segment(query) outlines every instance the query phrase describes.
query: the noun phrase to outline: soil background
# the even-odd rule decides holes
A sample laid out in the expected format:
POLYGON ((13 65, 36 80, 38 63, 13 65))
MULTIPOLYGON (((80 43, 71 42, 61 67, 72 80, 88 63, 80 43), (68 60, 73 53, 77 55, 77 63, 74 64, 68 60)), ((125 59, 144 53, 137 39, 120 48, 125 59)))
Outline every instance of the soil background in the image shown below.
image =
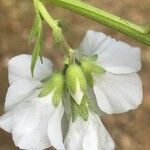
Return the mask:
MULTIPOLYGON (((46 3, 48 9, 55 18, 60 19, 64 33, 68 41, 73 48, 77 47, 86 31, 86 30, 90 29, 103 32, 119 40, 123 40, 133 46, 137 46, 141 48, 142 54, 142 69, 139 73, 143 82, 143 86, 144 96, 143 104, 137 109, 126 113, 115 115, 106 116, 102 119, 106 127, 115 141, 117 150, 150 150, 150 83, 150 47, 144 45, 118 32, 108 28, 100 24, 90 20, 54 5, 50 5, 50 3, 46 3)), ((0 0, 0 115, 4 114, 4 105, 6 92, 8 87, 7 70, 7 63, 10 58, 16 55, 24 53, 31 54, 34 45, 28 45, 28 35, 30 31, 33 21, 34 15, 33 5, 31 0, 0 0)), ((141 25, 150 23, 150 0, 88 0, 86 1, 98 7, 106 10, 131 21, 141 25)), ((45 23, 44 28, 44 44, 43 55, 52 59, 56 67, 62 67, 63 53, 61 49, 57 47, 52 38, 51 34, 51 30, 45 23)), ((14 145, 12 140, 11 135, 0 129, 0 150, 19 150, 14 145)))

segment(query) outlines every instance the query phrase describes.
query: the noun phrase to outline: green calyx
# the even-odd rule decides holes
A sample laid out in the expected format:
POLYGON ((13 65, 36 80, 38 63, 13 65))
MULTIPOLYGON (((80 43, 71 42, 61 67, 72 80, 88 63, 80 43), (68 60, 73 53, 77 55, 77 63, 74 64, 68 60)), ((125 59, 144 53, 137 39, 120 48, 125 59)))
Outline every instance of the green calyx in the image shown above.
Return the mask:
POLYGON ((52 96, 52 100, 55 107, 57 107, 62 98, 62 97, 64 93, 64 76, 62 72, 56 72, 58 73, 53 73, 49 78, 45 80, 44 84, 40 92, 39 97, 43 97, 49 95, 51 92, 52 96))
POLYGON ((82 117, 83 120, 87 121, 89 116, 89 111, 88 98, 85 94, 80 105, 77 104, 71 96, 70 102, 71 100, 71 106, 72 120, 75 121, 75 120, 78 116, 82 117))
POLYGON ((93 62, 93 58, 83 58, 85 59, 81 60, 81 65, 82 69, 86 72, 100 74, 102 74, 106 71, 101 67, 94 61, 93 62))
POLYGON ((44 97, 50 94, 52 98, 52 100, 53 104, 56 108, 62 99, 63 104, 68 115, 68 118, 71 117, 73 121, 78 117, 80 117, 84 120, 87 121, 89 116, 89 111, 93 111, 97 113, 97 109, 93 103, 87 95, 87 76, 90 81, 93 81, 92 73, 101 73, 105 72, 97 65, 96 66, 95 60, 87 59, 85 59, 81 61, 80 65, 78 64, 74 64, 66 65, 66 67, 63 71, 54 73, 49 77, 41 81, 43 83, 43 87, 42 87, 40 92, 39 97, 44 97), (66 98, 65 93, 69 96, 67 102, 66 98))
POLYGON ((79 84, 82 91, 85 92, 87 88, 86 81, 84 74, 82 70, 79 65, 73 64, 71 64, 68 68, 66 72, 66 75, 67 85, 70 91, 74 94, 76 93, 77 84, 79 84))
POLYGON ((96 64, 95 60, 92 58, 85 58, 81 60, 81 67, 86 77, 88 85, 89 84, 92 88, 93 84, 93 80, 92 73, 101 74, 105 73, 105 70, 103 68, 96 64))

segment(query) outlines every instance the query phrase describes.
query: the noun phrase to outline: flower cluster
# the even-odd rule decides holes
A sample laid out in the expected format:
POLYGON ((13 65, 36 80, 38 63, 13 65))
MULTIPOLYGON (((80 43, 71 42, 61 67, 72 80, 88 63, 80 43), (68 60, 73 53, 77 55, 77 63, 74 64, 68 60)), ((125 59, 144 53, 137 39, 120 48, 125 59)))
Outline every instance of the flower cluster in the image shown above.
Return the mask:
POLYGON ((137 108, 142 101, 142 86, 141 81, 136 72, 140 70, 141 66, 140 57, 140 49, 132 47, 125 43, 116 40, 102 33, 92 31, 88 31, 85 36, 78 49, 75 50, 75 62, 68 65, 66 64, 63 70, 59 71, 53 71, 53 66, 50 60, 43 58, 43 64, 38 60, 35 67, 34 77, 33 78, 30 71, 31 55, 22 55, 12 58, 9 62, 9 81, 10 85, 6 97, 5 109, 6 113, 0 118, 0 127, 11 133, 16 146, 17 146, 21 149, 34 150, 41 150, 52 146, 59 150, 113 150, 115 146, 113 141, 109 134, 105 128, 99 117, 105 114, 110 114, 126 112, 126 111, 137 108))

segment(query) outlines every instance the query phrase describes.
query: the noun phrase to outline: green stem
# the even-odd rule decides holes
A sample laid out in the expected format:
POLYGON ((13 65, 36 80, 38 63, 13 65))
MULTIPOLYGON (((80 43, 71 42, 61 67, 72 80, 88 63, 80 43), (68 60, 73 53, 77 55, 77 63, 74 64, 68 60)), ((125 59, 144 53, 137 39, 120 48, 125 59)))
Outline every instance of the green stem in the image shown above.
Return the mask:
POLYGON ((86 17, 103 24, 114 29, 119 31, 141 42, 145 44, 150 45, 150 28, 148 27, 144 27, 137 25, 119 17, 113 15, 100 9, 90 5, 86 3, 79 0, 49 0, 49 2, 67 9, 79 14, 86 17))
POLYGON ((49 25, 52 29, 53 31, 53 35, 56 41, 57 42, 63 46, 68 57, 70 61, 71 64, 73 59, 74 61, 74 51, 67 42, 63 34, 62 35, 62 31, 61 29, 58 25, 58 22, 51 17, 49 13, 46 9, 42 2, 39 1, 38 4, 38 10, 44 19, 49 25))
POLYGON ((46 9, 42 2, 39 1, 38 4, 38 9, 44 19, 54 31, 55 29, 59 28, 58 29, 61 27, 58 27, 57 21, 52 18, 46 9))

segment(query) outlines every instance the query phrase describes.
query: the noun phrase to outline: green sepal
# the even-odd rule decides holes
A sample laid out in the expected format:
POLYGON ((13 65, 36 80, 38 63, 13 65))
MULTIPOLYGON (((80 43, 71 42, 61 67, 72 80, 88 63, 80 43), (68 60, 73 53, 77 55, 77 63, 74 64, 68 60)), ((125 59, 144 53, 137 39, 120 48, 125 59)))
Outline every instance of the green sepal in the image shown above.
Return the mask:
POLYGON ((84 58, 81 62, 81 66, 84 72, 92 73, 101 74, 105 73, 105 70, 94 61, 92 60, 96 58, 91 59, 89 58, 84 58))
POLYGON ((86 79, 82 70, 79 65, 75 64, 71 64, 67 69, 66 74, 66 79, 68 88, 71 92, 71 93, 75 94, 76 92, 77 85, 78 83, 80 87, 83 92, 85 92, 87 88, 86 79))
POLYGON ((77 105, 73 98, 70 96, 71 107, 71 111, 72 121, 74 122, 78 116, 78 110, 76 105, 77 105))
POLYGON ((94 82, 93 78, 92 73, 91 73, 84 71, 87 82, 90 87, 93 87, 94 83, 94 82))
POLYGON ((72 108, 70 107, 72 107, 70 98, 71 98, 70 94, 67 93, 69 93, 66 87, 65 86, 65 91, 63 95, 62 102, 63 100, 64 112, 66 116, 68 121, 70 121, 72 114, 72 108))
POLYGON ((47 79, 44 83, 44 84, 40 92, 39 97, 43 97, 48 95, 48 94, 52 93, 52 100, 55 107, 57 107, 61 100, 64 92, 64 76, 62 72, 56 72, 58 73, 54 73, 48 78, 47 79))
POLYGON ((87 108, 89 108, 87 100, 87 96, 85 94, 80 105, 77 106, 78 111, 80 116, 86 121, 88 120, 89 113, 89 109, 87 108))
POLYGON ((48 76, 50 77, 47 77, 41 80, 42 83, 46 83, 50 78, 52 76, 48 76))
POLYGON ((94 57, 86 57, 83 59, 82 59, 80 63, 81 63, 81 67, 85 75, 88 85, 90 85, 90 87, 94 87, 93 86, 94 83, 92 74, 94 73, 98 74, 102 74, 105 73, 105 70, 101 67, 95 62, 97 58, 97 55, 92 56, 94 57))
POLYGON ((89 116, 89 107, 87 99, 88 98, 85 94, 80 105, 77 104, 71 96, 71 103, 72 117, 73 123, 77 117, 80 116, 83 120, 87 121, 89 116))

